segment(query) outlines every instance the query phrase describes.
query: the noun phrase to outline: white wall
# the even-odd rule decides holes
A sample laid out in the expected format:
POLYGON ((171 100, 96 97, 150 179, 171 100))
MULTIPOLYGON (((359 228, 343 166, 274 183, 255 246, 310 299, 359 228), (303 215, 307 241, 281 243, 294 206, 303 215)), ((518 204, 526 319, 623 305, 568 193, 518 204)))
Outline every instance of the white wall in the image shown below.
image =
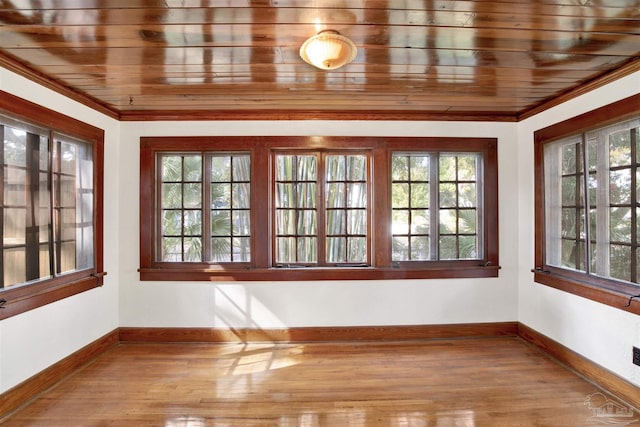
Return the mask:
POLYGON ((0 393, 5 391, 86 345, 117 328, 119 315, 118 304, 118 217, 118 149, 119 127, 118 122, 49 90, 43 88, 0 67, 0 89, 75 118, 105 130, 105 245, 104 262, 107 273, 103 286, 7 319, 0 321, 0 393))
POLYGON ((533 282, 533 275, 530 271, 534 266, 534 192, 533 131, 627 97, 640 92, 640 72, 638 72, 537 115, 518 124, 518 173, 519 239, 521 243, 519 250, 519 321, 525 324, 633 383, 640 386, 640 367, 632 364, 632 345, 640 346, 640 316, 629 313, 533 282))
POLYGON ((120 207, 120 294, 121 326, 155 327, 275 328, 309 326, 339 326, 433 324, 517 321, 517 219, 515 197, 517 193, 516 158, 516 123, 391 122, 325 121, 233 122, 171 122, 121 122, 120 207), (500 204, 500 277, 487 279, 368 281, 269 282, 241 283, 200 282, 196 283, 140 282, 137 270, 139 263, 138 194, 131 188, 139 188, 139 137, 144 136, 168 136, 198 135, 266 135, 429 136, 494 137, 499 138, 499 184, 501 193, 500 204))

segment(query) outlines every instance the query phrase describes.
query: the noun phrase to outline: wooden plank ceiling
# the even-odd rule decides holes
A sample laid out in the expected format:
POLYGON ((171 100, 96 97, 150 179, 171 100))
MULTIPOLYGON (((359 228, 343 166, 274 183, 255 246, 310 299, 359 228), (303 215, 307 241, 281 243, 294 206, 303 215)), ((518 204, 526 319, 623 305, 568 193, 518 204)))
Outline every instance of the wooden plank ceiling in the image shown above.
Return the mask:
POLYGON ((391 117, 441 115, 464 117, 516 119, 540 108, 555 98, 623 69, 640 70, 640 0, 300 0, 0 0, 0 65, 21 73, 121 118, 188 118, 274 114, 344 115, 354 117, 377 113, 391 117), (333 29, 350 38, 359 48, 353 63, 332 72, 317 70, 300 59, 299 48, 307 38, 324 29, 333 29))

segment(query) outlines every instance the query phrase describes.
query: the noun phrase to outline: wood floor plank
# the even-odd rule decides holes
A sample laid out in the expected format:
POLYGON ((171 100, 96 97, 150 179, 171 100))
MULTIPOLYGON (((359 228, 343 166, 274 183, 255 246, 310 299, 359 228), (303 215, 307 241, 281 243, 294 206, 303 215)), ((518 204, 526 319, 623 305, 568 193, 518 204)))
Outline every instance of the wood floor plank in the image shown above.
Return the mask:
MULTIPOLYGON (((193 343, 126 343, 112 349, 5 420, 7 426, 162 426, 168 427, 233 426, 427 426, 431 427, 602 426, 603 416, 593 417, 595 405, 608 402, 625 407, 621 402, 552 360, 536 348, 515 337, 391 342, 363 342, 276 344, 271 343, 227 344, 193 343)), ((640 424, 640 414, 629 407, 631 417, 624 420, 640 424)))

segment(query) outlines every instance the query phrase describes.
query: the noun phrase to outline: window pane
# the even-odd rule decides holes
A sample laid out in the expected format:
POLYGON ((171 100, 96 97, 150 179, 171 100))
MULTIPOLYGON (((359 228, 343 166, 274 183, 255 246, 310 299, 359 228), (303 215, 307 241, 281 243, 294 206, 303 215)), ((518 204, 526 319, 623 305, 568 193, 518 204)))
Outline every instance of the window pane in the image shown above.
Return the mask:
POLYGON ((294 176, 294 163, 297 156, 289 155, 277 155, 276 158, 276 180, 281 181, 292 181, 294 176))
POLYGON ((251 243, 251 239, 248 237, 233 238, 233 260, 239 262, 247 262, 251 261, 251 249, 250 247, 251 243))
POLYGON ((164 210, 162 213, 162 234, 166 236, 180 236, 182 232, 182 212, 179 210, 164 210))
POLYGON ((457 156, 458 168, 458 174, 457 179, 460 181, 476 181, 477 173, 476 169, 477 165, 477 157, 473 155, 461 155, 457 156))
POLYGON ((458 185, 458 191, 459 197, 458 206, 463 207, 477 207, 477 202, 476 183, 464 183, 458 185))
POLYGON ((609 159, 610 167, 623 166, 631 165, 631 133, 626 130, 611 134, 609 138, 609 159))
POLYGON ((242 183, 240 184, 232 184, 232 199, 233 207, 237 209, 249 209, 251 200, 250 195, 250 183, 242 183))
POLYGON ((406 208, 410 207, 410 193, 409 189, 410 187, 408 183, 392 183, 392 204, 393 208, 406 208))
POLYGON ((609 187, 610 195, 610 204, 629 204, 631 201, 631 168, 625 169, 610 171, 610 183, 609 187))
POLYGON ((7 206, 26 206, 27 195, 26 192, 26 170, 22 169, 16 169, 8 167, 5 167, 4 174, 4 204, 7 206))
POLYGON ((409 233, 409 214, 408 210, 394 210, 392 213, 392 235, 399 235, 403 234, 405 235, 409 233))
POLYGON ((327 246, 326 250, 327 254, 327 262, 332 263, 341 263, 346 262, 346 238, 342 237, 327 237, 327 246))
POLYGON ((327 235, 342 235, 346 234, 346 210, 328 210, 326 213, 327 220, 326 229, 327 235))
POLYGON ((457 248, 457 238, 454 236, 441 236, 439 242, 439 259, 442 259, 446 260, 455 259, 458 257, 457 248))
POLYGON ((173 237, 164 237, 162 240, 162 261, 169 262, 182 262, 182 239, 173 237))
POLYGON ((296 241, 295 237, 278 237, 276 240, 276 258, 278 262, 285 263, 291 263, 296 262, 296 241))
POLYGON ((367 218, 365 210, 347 210, 347 226, 346 235, 365 235, 367 228, 367 218))
POLYGON ((183 185, 183 204, 184 208, 200 208, 202 204, 202 185, 199 183, 189 183, 183 185))
POLYGON ((361 263, 366 261, 366 238, 362 237, 362 238, 358 237, 354 238, 353 237, 348 239, 348 245, 347 262, 357 263, 361 263))
POLYGON ((302 236, 307 235, 317 235, 317 215, 315 210, 305 210, 299 212, 297 234, 302 236))
POLYGON ((415 236, 411 238, 411 260, 416 261, 424 261, 430 259, 430 240, 428 236, 415 236))
POLYGON ((317 181, 317 158, 314 156, 297 156, 297 170, 296 175, 298 181, 317 181))
POLYGON ((439 230, 441 234, 457 234, 457 218, 456 211, 451 209, 441 209, 439 217, 440 221, 440 225, 439 230))
POLYGON ((394 155, 392 158, 392 181, 404 181, 408 180, 409 167, 408 164, 410 156, 394 155))
POLYGON ((392 242, 392 261, 399 261, 410 260, 409 256, 408 245, 409 238, 405 236, 394 236, 392 242))
POLYGON ((200 236, 202 233, 202 212, 198 210, 188 210, 183 212, 183 225, 184 235, 189 236, 200 236))
POLYGON ((305 263, 317 263, 317 239, 314 237, 298 237, 296 243, 297 241, 297 261, 305 263))
POLYGON ((326 171, 326 181, 346 181, 346 161, 345 156, 328 156, 326 162, 327 162, 326 171))
POLYGON ((367 199, 366 184, 362 183, 352 183, 347 185, 348 196, 347 207, 357 207, 362 208, 366 207, 367 199))
POLYGON ((26 159, 27 155, 26 138, 27 132, 23 130, 8 126, 4 126, 4 161, 6 165, 21 166, 26 166, 26 159))
POLYGON ((212 211, 211 216, 211 236, 231 236, 231 223, 230 212, 226 210, 220 210, 218 211, 212 211))
POLYGON ((180 182, 182 179, 182 156, 164 156, 161 158, 162 166, 162 171, 161 169, 162 177, 162 181, 167 182, 180 182))
POLYGON ((425 209, 419 209, 415 210, 411 210, 412 234, 429 234, 430 230, 430 221, 429 210, 425 209))
POLYGON ((364 181, 366 178, 366 156, 347 156, 347 174, 348 172, 347 180, 352 181, 364 181))
POLYGON ((449 155, 441 155, 439 161, 439 181, 456 181, 456 157, 449 155))
POLYGON ((202 241, 200 238, 192 237, 187 237, 183 239, 183 256, 185 262, 198 262, 202 261, 202 241))
POLYGON ((164 209, 173 208, 182 208, 182 184, 162 184, 162 205, 164 209))
POLYGON ((456 185, 452 183, 441 183, 439 187, 439 204, 441 208, 452 207, 457 206, 456 195, 456 185))
POLYGON ((429 208, 429 184, 419 183, 421 184, 411 184, 411 208, 429 208))
MULTIPOLYGON (((460 210, 458 220, 458 230, 460 234, 471 234, 475 235, 477 233, 476 212, 475 210, 460 210)), ((474 239, 475 242, 475 236, 474 239)))
POLYGON ((211 261, 216 262, 231 262, 231 237, 215 237, 211 239, 211 261))
POLYGON ((344 183, 331 183, 327 185, 327 192, 326 207, 331 208, 346 207, 346 187, 344 183))
POLYGON ((233 181, 238 182, 250 182, 251 171, 250 168, 250 155, 233 155, 233 181))
POLYGON ((276 206, 279 208, 288 208, 295 207, 295 201, 294 184, 289 184, 278 183, 276 186, 276 206))
POLYGON ((226 183, 231 181, 231 156, 220 156, 216 155, 211 157, 211 182, 224 182, 226 183))
POLYGON ((250 236, 250 211, 246 210, 245 211, 239 210, 237 211, 233 211, 233 218, 232 222, 233 226, 233 232, 232 230, 234 236, 250 236))
POLYGON ((477 245, 476 236, 459 236, 459 259, 477 259, 477 250, 476 252, 477 245))
POLYGON ((619 245, 611 245, 610 254, 610 277, 615 278, 620 280, 631 281, 631 247, 619 245))
POLYGON ((631 208, 610 208, 610 240, 614 242, 625 242, 630 243, 632 234, 631 231, 631 208))
POLYGON ((276 235, 294 235, 296 230, 295 225, 296 224, 295 217, 295 210, 276 210, 276 235))
MULTIPOLYGON (((231 204, 231 185, 228 183, 211 183, 211 206, 213 209, 230 208, 231 204)), ((244 199, 243 202, 247 202, 244 199)))
POLYGON ((411 181, 415 182, 418 181, 430 181, 430 156, 422 156, 418 155, 416 156, 411 156, 411 168, 410 173, 411 177, 411 181))
POLYGON ((184 181, 189 182, 198 182, 202 181, 202 157, 199 155, 195 156, 184 156, 184 181))
POLYGON ((301 183, 296 185, 297 193, 297 208, 315 208, 316 204, 316 183, 301 183))

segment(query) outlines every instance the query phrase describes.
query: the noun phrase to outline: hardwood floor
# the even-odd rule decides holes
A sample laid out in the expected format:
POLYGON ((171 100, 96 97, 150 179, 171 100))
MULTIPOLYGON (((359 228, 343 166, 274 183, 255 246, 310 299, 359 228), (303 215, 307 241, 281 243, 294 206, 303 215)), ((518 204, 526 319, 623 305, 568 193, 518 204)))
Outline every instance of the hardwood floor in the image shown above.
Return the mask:
POLYGON ((287 344, 258 343, 242 344, 122 344, 108 351, 93 362, 13 414, 2 423, 8 426, 152 426, 178 427, 223 426, 344 426, 503 427, 526 426, 599 426, 613 413, 607 408, 618 407, 627 410, 628 417, 618 416, 614 421, 640 426, 640 414, 549 358, 536 348, 515 337, 392 342, 305 343, 287 344))

